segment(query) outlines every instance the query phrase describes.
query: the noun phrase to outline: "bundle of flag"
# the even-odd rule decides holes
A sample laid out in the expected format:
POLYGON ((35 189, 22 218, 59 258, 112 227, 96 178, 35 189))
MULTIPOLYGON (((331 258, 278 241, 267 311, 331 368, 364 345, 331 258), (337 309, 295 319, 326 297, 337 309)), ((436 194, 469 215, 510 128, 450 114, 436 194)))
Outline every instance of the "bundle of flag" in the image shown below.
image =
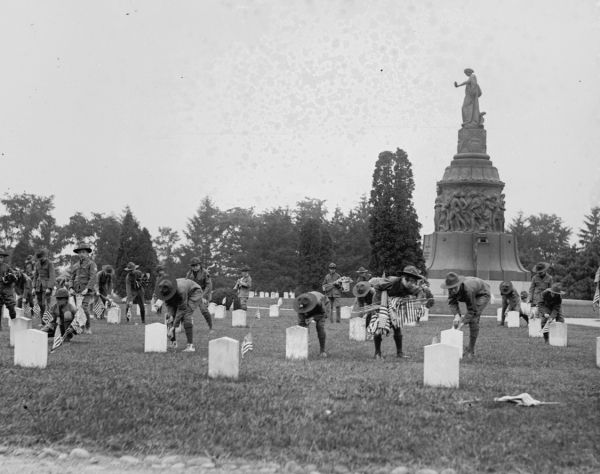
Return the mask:
POLYGON ((53 345, 51 351, 52 352, 62 345, 63 341, 64 341, 63 337, 61 333, 60 325, 57 325, 56 329, 55 329, 53 345))
POLYGON ((40 317, 41 309, 38 303, 36 302, 33 307, 33 315, 36 317, 40 317))
POLYGON ((559 404, 559 402, 542 402, 533 398, 530 394, 526 393, 522 393, 516 396, 506 396, 494 398, 494 402, 510 402, 515 404, 518 406, 524 406, 528 407, 542 405, 555 404, 559 404))
POLYGON ((31 307, 30 307, 29 303, 25 302, 23 305, 24 314, 28 317, 30 316, 31 307))
POLYGON ((600 288, 596 288, 595 293, 593 297, 592 306, 594 311, 598 312, 600 308, 600 288))
POLYGON ((52 316, 48 309, 46 309, 41 319, 42 321, 45 325, 49 324, 52 320, 52 316))
POLYGON ((101 299, 102 298, 98 298, 95 303, 93 309, 93 311, 97 319, 100 319, 105 310, 105 306, 101 299))
POLYGON ((251 332, 249 332, 244 338, 242 342, 241 349, 241 356, 243 360, 245 354, 248 352, 253 350, 253 341, 251 332))
POLYGON ((421 300, 394 297, 390 299, 391 316, 392 324, 396 327, 402 327, 406 324, 416 323, 423 314, 424 311, 421 300))
POLYGON ((256 319, 261 319, 260 308, 261 307, 257 307, 256 315, 256 319))

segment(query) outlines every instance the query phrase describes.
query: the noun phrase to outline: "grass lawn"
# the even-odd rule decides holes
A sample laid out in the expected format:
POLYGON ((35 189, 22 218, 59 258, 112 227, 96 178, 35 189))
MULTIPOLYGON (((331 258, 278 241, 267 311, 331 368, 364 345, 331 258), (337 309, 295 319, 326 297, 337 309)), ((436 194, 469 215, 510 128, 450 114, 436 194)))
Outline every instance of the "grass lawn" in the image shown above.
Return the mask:
MULTIPOLYGON (((309 327, 310 355, 309 361, 285 361, 285 328, 295 324, 294 312, 285 310, 280 318, 268 318, 264 309, 260 321, 254 318, 255 310, 248 311, 255 348, 243 361, 239 381, 207 379, 207 327, 199 313, 195 318, 196 353, 144 354, 143 325, 108 325, 103 321, 93 321, 93 335, 81 335, 50 356, 46 370, 14 368, 6 321, 0 334, 0 439, 2 443, 23 446, 83 446, 96 451, 142 455, 172 453, 269 460, 314 463, 324 472, 341 463, 358 472, 377 466, 405 464, 412 467, 453 468, 460 472, 600 472, 600 371, 595 364, 595 346, 600 330, 569 325, 568 348, 549 347, 540 339, 528 339, 526 328, 512 329, 497 327, 494 318, 483 318, 475 361, 461 361, 459 390, 423 387, 423 346, 452 324, 448 317, 434 316, 420 327, 405 328, 405 350, 411 359, 396 360, 392 337, 383 340, 384 362, 373 361, 373 341, 355 342, 348 341, 348 322, 327 325, 329 359, 317 359, 318 347, 314 325, 309 327), (525 392, 542 401, 556 401, 562 404, 527 408, 493 402, 493 398, 525 392)), ((230 312, 225 320, 216 320, 214 337, 228 336, 241 340, 248 330, 230 327, 230 312)), ((185 346, 185 336, 178 334, 180 348, 185 346)), ((160 321, 158 316, 151 315, 150 322, 160 321)))

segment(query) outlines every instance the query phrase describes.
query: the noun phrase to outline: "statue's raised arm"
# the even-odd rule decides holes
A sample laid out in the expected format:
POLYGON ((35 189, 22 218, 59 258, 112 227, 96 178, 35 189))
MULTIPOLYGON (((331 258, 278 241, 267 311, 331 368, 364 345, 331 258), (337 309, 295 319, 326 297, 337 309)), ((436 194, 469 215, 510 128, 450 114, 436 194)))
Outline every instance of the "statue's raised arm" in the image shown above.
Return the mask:
POLYGON ((464 72, 468 79, 459 84, 455 81, 453 86, 458 87, 465 86, 465 96, 462 108, 462 127, 467 128, 477 128, 481 126, 483 118, 479 108, 479 98, 482 93, 473 70, 468 68, 464 70, 464 72))

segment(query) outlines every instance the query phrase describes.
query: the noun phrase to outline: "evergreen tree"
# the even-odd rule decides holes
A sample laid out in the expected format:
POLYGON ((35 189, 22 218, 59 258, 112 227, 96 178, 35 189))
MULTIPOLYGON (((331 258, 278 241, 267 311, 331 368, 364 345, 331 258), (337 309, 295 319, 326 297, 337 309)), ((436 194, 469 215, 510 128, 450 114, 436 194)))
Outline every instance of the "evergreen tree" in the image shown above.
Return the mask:
POLYGON ((594 241, 600 239, 600 209, 599 205, 594 207, 593 206, 589 215, 585 215, 584 228, 582 228, 578 234, 579 239, 579 243, 581 247, 587 247, 594 241))
POLYGON ((189 219, 184 234, 187 240, 181 249, 181 253, 182 263, 187 267, 191 258, 196 257, 200 258, 205 268, 209 268, 221 261, 221 242, 223 230, 224 213, 215 205, 209 197, 205 197, 202 201, 195 215, 189 219))
POLYGON ((298 265, 298 284, 297 293, 316 290, 321 291, 321 284, 332 255, 331 238, 324 224, 317 219, 313 218, 307 218, 301 226, 299 236, 298 265))
POLYGON ((412 264, 423 270, 424 262, 421 244, 420 230, 421 226, 418 220, 412 197, 414 189, 414 183, 411 165, 406 153, 398 148, 395 154, 388 151, 380 153, 373 174, 373 183, 370 197, 371 217, 369 222, 371 250, 371 270, 376 274, 380 275, 385 271, 388 275, 395 274, 402 270, 405 265, 412 264))
POLYGON ((17 244, 12 252, 11 259, 11 267, 18 267, 24 270, 25 268, 25 262, 28 257, 34 255, 34 250, 27 238, 22 238, 17 244))
POLYGON ((125 283, 125 278, 126 274, 125 269, 127 263, 131 261, 139 265, 137 261, 140 257, 141 235, 141 230, 138 222, 133 215, 129 207, 126 207, 124 215, 121 222, 121 229, 115 269, 116 277, 116 286, 115 290, 118 294, 123 296, 126 294, 125 283))
POLYGON ((146 287, 145 292, 146 298, 151 298, 154 288, 156 272, 156 268, 158 264, 158 260, 156 252, 153 246, 151 235, 145 226, 141 231, 138 238, 139 244, 137 248, 137 254, 133 260, 136 264, 140 266, 139 270, 145 274, 149 274, 150 284, 146 287))
POLYGON ((112 216, 106 217, 101 216, 96 218, 98 222, 97 236, 95 240, 95 260, 99 270, 104 265, 116 266, 117 261, 121 230, 121 224, 116 217, 112 216))

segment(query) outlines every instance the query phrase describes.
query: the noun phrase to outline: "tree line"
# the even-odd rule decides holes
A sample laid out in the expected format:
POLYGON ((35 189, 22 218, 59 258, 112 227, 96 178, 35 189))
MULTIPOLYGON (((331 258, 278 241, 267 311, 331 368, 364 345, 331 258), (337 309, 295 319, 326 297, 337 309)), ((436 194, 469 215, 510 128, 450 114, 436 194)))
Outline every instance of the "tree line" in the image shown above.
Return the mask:
MULTIPOLYGON (((23 267, 26 258, 40 248, 47 248, 56 264, 65 271, 75 258, 70 249, 82 239, 94 247, 93 257, 98 266, 113 265, 117 278, 117 292, 124 294, 124 268, 129 260, 134 262, 154 280, 157 264, 163 265, 170 274, 181 277, 188 271, 190 258, 198 256, 211 274, 215 287, 232 287, 242 267, 249 266, 256 291, 305 291, 320 289, 329 262, 336 262, 339 274, 355 279, 359 266, 368 267, 374 275, 393 274, 412 263, 425 272, 421 243, 421 227, 413 202, 414 182, 411 163, 403 150, 381 152, 374 167, 370 196, 362 195, 355 207, 346 212, 337 207, 330 212, 324 200, 308 196, 293 207, 278 207, 259 212, 252 208, 220 209, 209 196, 204 197, 182 231, 160 226, 154 236, 140 224, 128 206, 118 215, 75 213, 64 226, 58 225, 53 216, 54 196, 39 196, 32 194, 5 194, 1 201, 5 211, 0 215, 0 242, 11 254, 11 265, 23 267)), ((516 235, 521 261, 528 270, 538 261, 549 261, 556 279, 562 281, 570 298, 591 299, 593 292, 593 276, 599 264, 600 207, 594 207, 586 217, 575 246, 569 244, 572 233, 559 216, 546 214, 524 216, 521 212, 508 226, 507 231, 516 235)))

